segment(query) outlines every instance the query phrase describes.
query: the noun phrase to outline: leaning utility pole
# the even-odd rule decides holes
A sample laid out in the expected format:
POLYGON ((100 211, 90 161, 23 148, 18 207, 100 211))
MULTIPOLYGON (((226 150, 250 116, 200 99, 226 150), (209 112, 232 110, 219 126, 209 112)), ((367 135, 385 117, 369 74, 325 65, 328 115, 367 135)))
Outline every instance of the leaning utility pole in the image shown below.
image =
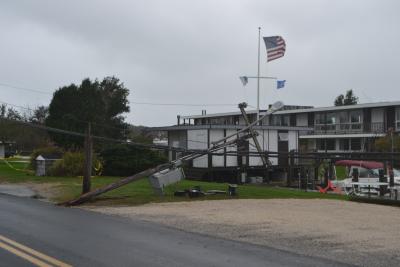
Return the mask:
MULTIPOLYGON (((246 124, 246 126, 250 127, 249 130, 250 133, 254 143, 262 161, 263 165, 264 168, 268 168, 268 161, 264 154, 260 144, 257 138, 258 133, 255 131, 254 130, 249 119, 245 110, 246 106, 247 108, 247 103, 240 103, 238 106, 241 112, 246 124)), ((259 114, 256 115, 258 116, 256 120, 257 122, 259 119, 259 114)), ((260 122, 262 123, 262 119, 260 122)))
POLYGON ((91 183, 92 165, 92 149, 93 143, 92 145, 91 130, 91 125, 89 121, 88 126, 86 133, 85 142, 85 158, 84 173, 82 187, 82 194, 84 194, 90 191, 91 187, 91 183))

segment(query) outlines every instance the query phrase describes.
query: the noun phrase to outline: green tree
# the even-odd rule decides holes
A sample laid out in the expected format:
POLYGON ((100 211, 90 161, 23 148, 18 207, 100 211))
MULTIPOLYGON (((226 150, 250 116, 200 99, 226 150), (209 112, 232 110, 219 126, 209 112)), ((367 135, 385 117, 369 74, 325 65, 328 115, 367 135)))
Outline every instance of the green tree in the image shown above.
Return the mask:
POLYGON ((354 95, 354 93, 352 89, 351 89, 347 91, 345 96, 342 94, 341 94, 335 98, 334 104, 335 106, 352 105, 357 104, 359 99, 358 98, 358 97, 354 95))
MULTIPOLYGON (((120 80, 115 77, 106 77, 100 83, 98 80, 92 81, 88 78, 83 80, 79 86, 74 84, 62 87, 55 92, 49 107, 49 113, 46 119, 46 125, 52 127, 77 132, 84 133, 87 127, 89 121, 92 125, 92 134, 102 136, 113 138, 123 138, 126 125, 122 114, 130 111, 128 97, 129 91, 120 80)), ((51 133, 52 139, 59 145, 65 148, 82 147, 83 143, 83 138, 60 134, 51 133)))
POLYGON ((388 135, 379 138, 375 140, 374 145, 375 150, 381 152, 391 152, 392 150, 392 140, 393 142, 393 148, 394 152, 396 152, 400 151, 400 136, 396 135, 398 134, 393 134, 393 136, 390 135, 392 134, 386 134, 388 135))

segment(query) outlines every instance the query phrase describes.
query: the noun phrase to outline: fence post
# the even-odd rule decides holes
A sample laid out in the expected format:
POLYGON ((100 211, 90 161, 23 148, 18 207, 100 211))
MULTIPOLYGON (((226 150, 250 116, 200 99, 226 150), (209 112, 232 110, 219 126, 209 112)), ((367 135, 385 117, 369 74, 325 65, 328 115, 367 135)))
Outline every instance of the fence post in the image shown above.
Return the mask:
MULTIPOLYGON (((384 171, 383 169, 379 169, 379 181, 380 183, 385 182, 384 171)), ((383 185, 380 185, 379 188, 380 188, 379 191, 379 195, 382 197, 384 194, 385 189, 383 185)))
POLYGON ((92 146, 91 129, 91 125, 89 121, 88 126, 86 133, 85 142, 85 160, 84 173, 82 187, 82 194, 84 194, 90 191, 91 187, 91 183, 92 165, 92 146))
MULTIPOLYGON (((353 171, 352 175, 353 179, 352 177, 352 182, 358 182, 359 180, 359 172, 358 168, 354 168, 353 171)), ((354 188, 357 189, 358 189, 358 185, 355 185, 354 188)))

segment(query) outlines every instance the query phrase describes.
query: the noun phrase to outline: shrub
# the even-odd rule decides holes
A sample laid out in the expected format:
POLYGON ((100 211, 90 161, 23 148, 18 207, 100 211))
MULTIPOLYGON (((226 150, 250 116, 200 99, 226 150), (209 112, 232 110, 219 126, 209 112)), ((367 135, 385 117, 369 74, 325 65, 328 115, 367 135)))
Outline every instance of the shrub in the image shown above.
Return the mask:
MULTIPOLYGON (((66 152, 63 156, 61 160, 57 161, 53 164, 49 170, 49 176, 81 176, 84 174, 85 162, 85 157, 83 152, 66 152)), ((92 164, 92 174, 96 173, 101 172, 102 168, 102 164, 95 155, 93 155, 92 164)))
POLYGON ((62 156, 63 152, 63 151, 61 148, 53 146, 48 146, 50 147, 45 147, 34 150, 30 156, 30 168, 35 170, 36 168, 36 158, 40 155, 47 156, 51 156, 57 158, 62 156))
POLYGON ((134 174, 163 163, 167 162, 167 158, 159 152, 153 150, 142 148, 138 148, 133 146, 127 145, 115 145, 104 150, 100 153, 103 163, 103 175, 120 176, 126 176, 134 174))
POLYGON ((49 175, 54 176, 76 176, 83 175, 84 165, 84 157, 83 153, 79 152, 66 152, 61 160, 57 161, 53 164, 49 170, 49 175))

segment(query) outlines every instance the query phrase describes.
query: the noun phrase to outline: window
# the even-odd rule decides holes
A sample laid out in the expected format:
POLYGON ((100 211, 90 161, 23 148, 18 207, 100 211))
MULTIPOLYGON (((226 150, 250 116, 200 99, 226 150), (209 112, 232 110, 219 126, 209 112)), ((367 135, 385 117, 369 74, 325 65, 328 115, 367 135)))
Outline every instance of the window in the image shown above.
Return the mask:
POLYGON ((317 139, 317 150, 336 150, 336 140, 334 139, 317 139))
POLYGON ((396 110, 396 130, 400 130, 400 107, 397 107, 396 110))
POLYGON ((315 116, 315 124, 325 124, 325 114, 321 113, 316 113, 315 116))
POLYGON ((361 117, 362 115, 360 110, 354 110, 356 111, 351 111, 350 114, 350 122, 353 123, 361 123, 362 121, 361 117))
POLYGON ((334 113, 328 113, 326 117, 326 124, 336 124, 336 114, 334 113))
POLYGON ((341 124, 348 123, 349 121, 349 117, 347 112, 340 112, 339 117, 339 121, 341 124))
POLYGON ((359 138, 352 138, 351 141, 351 150, 355 151, 357 150, 361 150, 361 139, 359 138))
POLYGON ((285 116, 281 116, 281 126, 289 126, 290 124, 290 116, 288 115, 283 115, 285 116))
POLYGON ((272 121, 274 126, 289 126, 290 120, 290 119, 289 115, 274 115, 276 116, 272 116, 272 121))
POLYGON ((351 140, 347 139, 340 139, 339 142, 339 149, 342 151, 346 151, 350 150, 350 143, 349 141, 351 140))

